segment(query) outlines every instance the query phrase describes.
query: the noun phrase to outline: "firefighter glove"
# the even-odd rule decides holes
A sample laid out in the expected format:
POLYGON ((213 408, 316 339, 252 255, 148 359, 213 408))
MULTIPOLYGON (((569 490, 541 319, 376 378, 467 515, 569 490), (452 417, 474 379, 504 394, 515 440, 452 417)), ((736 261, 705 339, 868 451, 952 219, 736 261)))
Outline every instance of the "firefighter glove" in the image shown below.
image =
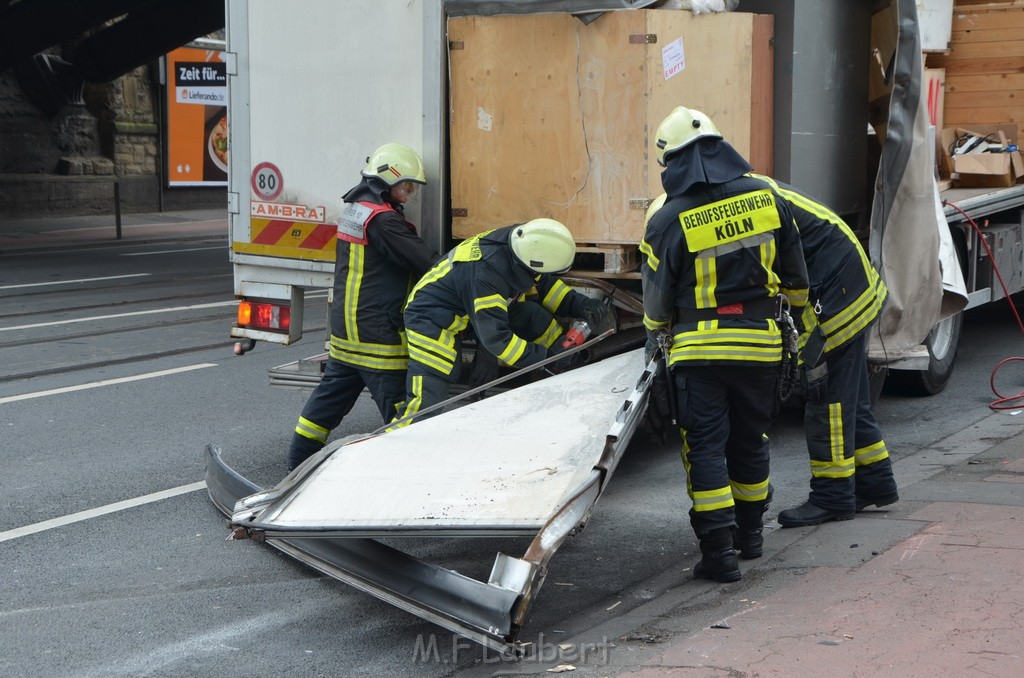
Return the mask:
POLYGON ((662 426, 667 427, 675 415, 672 411, 672 401, 670 389, 675 387, 671 384, 667 368, 664 362, 659 362, 652 384, 650 407, 656 410, 658 420, 663 422, 662 426))
POLYGON ((608 315, 609 309, 608 305, 601 299, 595 299, 586 297, 580 305, 579 316, 588 323, 591 329, 595 329, 602 324, 608 315))
POLYGON ((805 365, 801 375, 802 381, 802 387, 806 401, 820 403, 827 402, 828 398, 827 386, 828 384, 828 370, 826 361, 822 360, 816 367, 808 367, 805 365))

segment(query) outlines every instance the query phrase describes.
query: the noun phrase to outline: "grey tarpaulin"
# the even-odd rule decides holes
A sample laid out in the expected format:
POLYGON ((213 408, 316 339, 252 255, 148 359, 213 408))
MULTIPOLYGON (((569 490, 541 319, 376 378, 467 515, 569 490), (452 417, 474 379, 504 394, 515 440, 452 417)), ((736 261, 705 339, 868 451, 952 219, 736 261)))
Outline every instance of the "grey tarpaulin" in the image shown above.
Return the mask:
POLYGON ((896 0, 899 30, 888 122, 875 188, 871 219, 870 256, 879 269, 889 291, 888 301, 872 335, 872 348, 901 354, 921 345, 939 318, 967 305, 962 278, 959 292, 944 290, 940 258, 940 233, 948 237, 938 209, 927 114, 923 92, 922 60, 916 6, 914 0, 896 0))

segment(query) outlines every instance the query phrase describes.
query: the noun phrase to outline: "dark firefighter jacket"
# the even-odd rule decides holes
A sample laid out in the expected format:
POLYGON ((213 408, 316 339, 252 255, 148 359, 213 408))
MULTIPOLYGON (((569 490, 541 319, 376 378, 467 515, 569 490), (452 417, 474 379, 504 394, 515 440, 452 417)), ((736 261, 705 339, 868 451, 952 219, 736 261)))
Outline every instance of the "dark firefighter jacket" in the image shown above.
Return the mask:
POLYGON ((581 305, 586 298, 553 275, 535 273, 516 260, 509 244, 509 232, 519 224, 482 233, 464 241, 442 258, 416 285, 410 295, 405 315, 410 357, 444 375, 451 375, 458 353, 455 338, 471 324, 479 343, 506 365, 524 368, 547 357, 547 348, 558 336, 536 338, 533 343, 515 334, 509 327, 508 309, 510 304, 528 299, 535 300, 554 315, 578 316, 581 305))
POLYGON ((417 235, 414 225, 405 220, 402 205, 392 205, 383 198, 389 187, 375 178, 365 179, 344 196, 346 205, 339 222, 336 255, 333 302, 331 309, 331 357, 358 368, 374 370, 407 370, 408 356, 402 321, 402 308, 413 283, 430 268, 438 256, 417 235))
POLYGON ((769 182, 789 203, 798 227, 809 277, 810 296, 803 315, 805 330, 811 330, 817 322, 825 336, 825 351, 829 352, 846 344, 863 332, 878 315, 887 295, 887 289, 849 226, 837 215, 828 208, 789 185, 758 175, 751 175, 769 182))
POLYGON ((685 182, 682 189, 673 182, 672 163, 662 177, 668 197, 664 206, 652 216, 640 247, 645 259, 642 269, 645 316, 643 321, 650 334, 671 328, 673 337, 669 360, 672 365, 748 364, 771 365, 782 359, 781 337, 771 302, 779 293, 785 294, 797 313, 807 301, 807 275, 798 233, 787 203, 764 181, 739 174, 721 183, 685 182))

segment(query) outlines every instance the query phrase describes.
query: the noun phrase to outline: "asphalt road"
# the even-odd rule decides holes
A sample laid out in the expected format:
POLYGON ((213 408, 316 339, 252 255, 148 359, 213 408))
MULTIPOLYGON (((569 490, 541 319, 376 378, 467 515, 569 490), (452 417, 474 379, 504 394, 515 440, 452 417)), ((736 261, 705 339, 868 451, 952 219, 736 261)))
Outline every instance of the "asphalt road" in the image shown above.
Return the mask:
MULTIPOLYGON (((235 312, 225 239, 0 255, 0 493, 0 676, 439 676, 495 672, 495 658, 485 650, 323 575, 257 543, 226 541, 226 523, 205 494, 203 450, 210 442, 221 446, 228 464, 259 485, 270 486, 284 475, 285 448, 307 392, 268 388, 267 369, 321 352, 326 303, 322 294, 306 304, 306 337, 293 348, 262 344, 242 358, 233 355, 227 333, 235 312)), ((632 631, 650 622, 650 603, 670 599, 698 625, 786 573, 760 561, 744 564, 744 588, 727 589, 689 579, 697 548, 688 524, 684 474, 676 446, 653 443, 642 432, 633 442, 586 530, 560 549, 521 638, 543 645, 602 632, 617 644, 616 652, 638 651, 653 638, 632 631)), ((908 458, 990 416, 989 372, 1002 358, 1021 354, 1021 337, 1004 302, 968 313, 958 366, 948 390, 931 398, 882 397, 876 411, 896 460, 908 458)), ((798 415, 785 413, 772 434, 776 501, 769 515, 804 500, 808 470, 798 415)), ((404 542, 402 548, 467 575, 486 578, 497 550, 521 556, 526 541, 457 539, 404 542)), ((372 431, 381 421, 370 400, 363 398, 334 435, 372 431)), ((879 516, 874 538, 879 549, 911 529, 879 516)), ((1024 382, 1011 366, 1001 378, 1005 391, 1020 391, 1024 382)), ((829 552, 835 561, 868 556, 846 544, 829 552)), ((769 532, 768 548, 793 540, 789 530, 769 532)), ((598 668, 573 675, 605 675, 598 668)))

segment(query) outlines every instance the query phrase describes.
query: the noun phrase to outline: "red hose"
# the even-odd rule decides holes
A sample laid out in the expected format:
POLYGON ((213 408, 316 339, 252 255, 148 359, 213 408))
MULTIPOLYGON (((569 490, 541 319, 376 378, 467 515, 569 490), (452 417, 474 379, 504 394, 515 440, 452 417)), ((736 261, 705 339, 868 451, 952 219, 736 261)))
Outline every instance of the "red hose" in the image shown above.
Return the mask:
MULTIPOLYGON (((950 206, 964 216, 967 221, 979 236, 979 240, 987 252, 994 271, 1004 292, 1004 296, 1009 304, 1012 312, 1021 331, 1024 336, 1024 325, 1012 299, 1009 291, 995 262, 995 258, 980 227, 967 213, 954 203, 943 200, 943 206, 950 206)), ((996 389, 995 378, 998 371, 1003 365, 1011 362, 1020 361, 1024 362, 1024 357, 1010 357, 999 362, 992 371, 990 378, 990 385, 991 389, 998 399, 990 403, 989 407, 994 410, 1001 410, 1018 409, 1021 405, 1012 403, 1024 399, 1024 391, 1016 395, 1010 396, 1005 396, 996 389)))

